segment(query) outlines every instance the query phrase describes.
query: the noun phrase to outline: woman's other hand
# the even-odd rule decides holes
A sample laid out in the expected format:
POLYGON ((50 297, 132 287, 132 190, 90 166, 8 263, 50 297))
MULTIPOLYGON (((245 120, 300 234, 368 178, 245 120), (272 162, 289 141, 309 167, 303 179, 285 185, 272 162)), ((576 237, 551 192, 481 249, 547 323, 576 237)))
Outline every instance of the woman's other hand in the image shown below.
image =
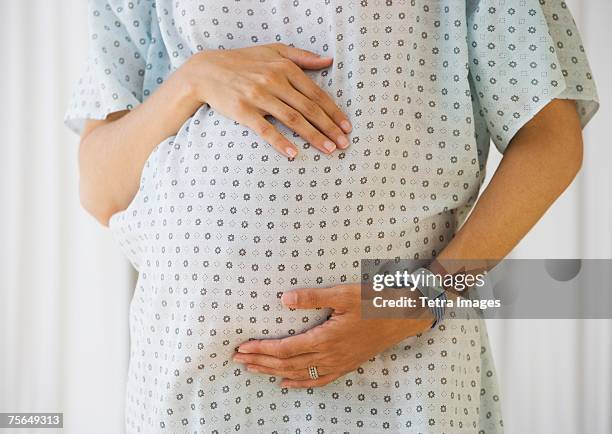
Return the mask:
POLYGON ((295 290, 285 293, 282 298, 284 305, 290 308, 307 309, 331 307, 333 312, 330 318, 324 323, 301 334, 281 339, 252 340, 241 344, 232 360, 246 364, 247 371, 282 377, 281 387, 306 388, 323 386, 356 369, 363 363, 390 347, 407 338, 430 329, 434 318, 428 308, 417 308, 408 319, 361 319, 361 284, 351 284, 322 288, 308 288, 295 290), (309 377, 308 366, 316 366, 320 378, 314 380, 309 377))

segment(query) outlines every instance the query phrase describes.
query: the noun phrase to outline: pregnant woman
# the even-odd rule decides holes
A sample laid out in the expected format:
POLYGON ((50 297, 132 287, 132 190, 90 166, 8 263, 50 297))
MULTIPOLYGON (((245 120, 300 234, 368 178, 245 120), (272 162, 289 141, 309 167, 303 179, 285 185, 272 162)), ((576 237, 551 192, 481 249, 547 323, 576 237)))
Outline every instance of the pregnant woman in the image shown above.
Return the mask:
POLYGON ((81 204, 114 234, 139 274, 130 308, 131 353, 126 398, 127 433, 400 433, 493 433, 502 431, 499 394, 484 322, 477 314, 457 318, 449 308, 443 320, 424 310, 417 319, 362 319, 360 315, 360 259, 503 259, 575 177, 582 160, 581 130, 597 109, 597 95, 579 35, 565 3, 559 0, 382 1, 298 0, 92 0, 90 10, 90 54, 66 116, 67 125, 82 135, 79 154, 81 204), (479 196, 491 139, 504 157, 487 188, 479 196))

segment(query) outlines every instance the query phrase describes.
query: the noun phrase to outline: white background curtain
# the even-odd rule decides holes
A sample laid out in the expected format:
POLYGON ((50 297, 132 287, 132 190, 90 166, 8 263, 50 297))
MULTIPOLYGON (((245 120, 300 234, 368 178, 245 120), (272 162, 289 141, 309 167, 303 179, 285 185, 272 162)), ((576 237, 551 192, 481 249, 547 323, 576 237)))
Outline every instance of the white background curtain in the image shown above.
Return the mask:
MULTIPOLYGON (((123 433, 123 394, 128 355, 127 315, 134 275, 109 233, 81 210, 78 200, 77 177, 77 138, 62 126, 62 114, 86 53, 86 2, 82 0, 1 0, 0 33, 3 41, 3 63, 0 84, 0 127, 1 135, 0 171, 0 412, 65 412, 65 434, 123 433)), ((608 320, 490 320, 490 335, 501 380, 505 424, 508 433, 612 433, 610 410, 612 406, 612 323, 608 320)), ((609 142, 609 126, 612 119, 612 80, 608 79, 612 64, 610 53, 612 2, 606 0, 568 1, 580 26, 604 104, 586 131, 586 150, 584 168, 578 179, 511 256, 523 258, 612 258, 612 147, 609 142)), ((500 157, 493 150, 488 170, 492 173, 500 157)))

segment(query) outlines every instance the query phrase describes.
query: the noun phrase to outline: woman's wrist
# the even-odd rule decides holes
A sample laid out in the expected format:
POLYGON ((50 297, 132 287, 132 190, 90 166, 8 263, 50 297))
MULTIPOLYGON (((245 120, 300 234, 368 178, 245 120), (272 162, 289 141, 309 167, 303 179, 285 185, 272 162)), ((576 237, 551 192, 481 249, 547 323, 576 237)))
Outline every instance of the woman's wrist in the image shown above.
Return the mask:
POLYGON ((207 52, 203 51, 195 54, 184 63, 175 73, 178 82, 177 86, 179 87, 178 91, 183 104, 190 106, 197 105, 198 107, 207 104, 206 80, 206 74, 203 67, 207 61, 207 52))
MULTIPOLYGON (((198 79, 191 66, 184 64, 173 73, 166 82, 169 88, 169 94, 172 99, 171 105, 175 107, 180 111, 192 114, 200 107, 207 102, 202 99, 198 84, 198 79)), ((199 81, 203 80, 200 76, 199 81)))
POLYGON ((433 323, 431 325, 432 328, 436 326, 444 317, 445 311, 445 305, 447 298, 446 293, 446 289, 443 284, 443 276, 433 271, 428 267, 422 267, 412 272, 412 276, 416 275, 418 280, 414 282, 416 288, 421 294, 427 304, 427 307, 434 319, 433 323))

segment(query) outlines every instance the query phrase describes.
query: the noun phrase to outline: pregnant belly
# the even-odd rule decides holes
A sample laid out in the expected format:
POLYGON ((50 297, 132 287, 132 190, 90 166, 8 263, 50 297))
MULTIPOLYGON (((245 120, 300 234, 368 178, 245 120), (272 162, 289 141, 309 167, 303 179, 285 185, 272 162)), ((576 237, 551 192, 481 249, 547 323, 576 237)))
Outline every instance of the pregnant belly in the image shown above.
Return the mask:
POLYGON ((250 338, 282 337, 299 333, 324 321, 329 314, 328 310, 289 311, 280 304, 282 292, 295 288, 328 286, 360 281, 360 259, 429 257, 447 243, 455 229, 452 216, 442 211, 458 197, 464 200, 466 193, 460 178, 447 180, 448 175, 426 178, 419 171, 431 172, 439 157, 422 155, 421 150, 407 152, 406 142, 378 143, 355 143, 346 152, 323 155, 277 123, 278 128, 299 146, 301 152, 293 162, 281 156, 246 128, 209 110, 201 109, 176 136, 161 143, 150 155, 142 173, 140 189, 129 207, 111 218, 110 227, 139 274, 131 309, 132 344, 135 351, 163 353, 170 348, 198 349, 197 356, 210 361, 222 353, 228 357, 237 345, 250 338), (421 160, 429 163, 413 168, 421 160))
POLYGON ((137 347, 145 347, 151 350, 185 350, 187 354, 197 349, 202 356, 215 358, 219 356, 230 357, 236 346, 251 338, 267 338, 284 337, 300 333, 324 321, 330 313, 329 309, 291 310, 281 305, 279 296, 292 285, 284 283, 282 274, 271 272, 256 278, 256 273, 224 272, 217 270, 210 275, 205 270, 193 270, 187 279, 170 271, 147 270, 141 270, 131 306, 131 317, 132 335, 141 337, 132 343, 137 347))

